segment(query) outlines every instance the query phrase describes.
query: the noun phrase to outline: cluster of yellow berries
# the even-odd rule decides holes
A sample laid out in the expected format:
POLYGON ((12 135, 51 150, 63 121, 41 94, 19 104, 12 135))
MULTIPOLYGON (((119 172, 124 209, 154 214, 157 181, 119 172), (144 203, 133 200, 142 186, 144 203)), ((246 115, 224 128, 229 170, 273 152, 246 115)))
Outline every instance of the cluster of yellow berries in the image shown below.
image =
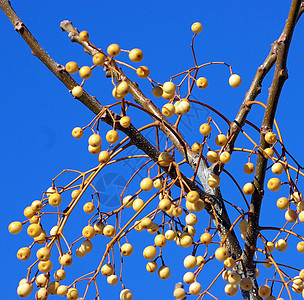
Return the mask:
MULTIPOLYGON (((77 98, 82 96, 83 92, 83 87, 84 81, 91 77, 93 68, 100 66, 104 66, 106 62, 108 62, 112 59, 120 54, 121 50, 120 46, 117 44, 110 44, 107 49, 107 55, 101 51, 94 54, 92 59, 93 61, 93 67, 85 66, 80 68, 76 62, 72 61, 68 62, 65 66, 66 71, 71 74, 76 74, 78 71, 80 76, 83 80, 83 83, 74 87, 71 91, 72 95, 77 98)), ((125 97, 129 90, 128 84, 124 81, 115 86, 112 92, 113 96, 117 99, 121 99, 125 97)), ((129 51, 129 59, 133 62, 140 62, 143 58, 143 53, 140 49, 136 48, 129 51)), ((136 71, 137 75, 141 78, 146 78, 150 75, 150 70, 145 66, 140 66, 136 71)), ((87 31, 81 31, 79 34, 80 41, 87 42, 89 41, 89 35, 87 31)))

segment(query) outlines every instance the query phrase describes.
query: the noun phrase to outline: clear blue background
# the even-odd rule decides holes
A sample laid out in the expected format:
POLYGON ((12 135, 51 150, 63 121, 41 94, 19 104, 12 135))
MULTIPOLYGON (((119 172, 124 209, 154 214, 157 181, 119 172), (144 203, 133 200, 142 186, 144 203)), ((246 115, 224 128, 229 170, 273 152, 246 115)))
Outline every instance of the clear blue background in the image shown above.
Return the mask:
MULTIPOLYGON (((203 25, 203 31, 197 38, 195 43, 198 62, 224 61, 232 65, 234 72, 242 76, 242 85, 237 89, 230 88, 228 84, 229 70, 222 66, 211 66, 203 69, 201 74, 209 79, 209 89, 193 92, 196 98, 214 106, 232 120, 235 116, 258 67, 269 53, 271 43, 279 37, 287 17, 290 1, 148 1, 20 1, 12 1, 13 6, 23 21, 42 45, 57 62, 63 64, 74 59, 81 65, 91 64, 91 58, 85 54, 79 45, 70 43, 66 33, 61 32, 59 25, 62 20, 69 19, 78 29, 89 31, 92 42, 103 49, 113 42, 117 43, 124 49, 141 48, 145 55, 142 63, 150 68, 152 78, 160 82, 167 81, 171 76, 192 66, 190 46, 192 34, 190 27, 193 22, 200 21, 203 25)), ((26 275, 28 263, 16 260, 16 251, 31 242, 24 232, 15 237, 7 232, 8 223, 15 220, 23 220, 23 209, 36 199, 51 185, 51 179, 64 168, 85 170, 96 165, 96 157, 86 151, 86 137, 80 141, 73 139, 70 133, 73 127, 86 125, 94 115, 70 96, 66 88, 31 54, 30 50, 1 11, 0 16, 1 38, 0 56, 1 60, 0 86, 1 94, 1 187, 0 191, 1 209, 1 299, 17 299, 16 290, 18 281, 26 275)), ((289 78, 284 87, 278 108, 277 118, 288 150, 301 162, 303 149, 303 89, 304 73, 303 48, 304 24, 302 18, 296 28, 288 60, 289 78)), ((147 233, 138 233, 129 239, 135 246, 134 254, 125 260, 124 279, 125 285, 133 291, 134 299, 172 299, 173 285, 182 279, 184 271, 181 260, 191 251, 183 249, 177 251, 177 247, 170 244, 164 253, 165 261, 171 268, 171 277, 166 281, 159 280, 156 274, 148 274, 145 270, 145 261, 141 254, 144 247, 153 243, 153 237, 147 233)), ((101 72, 94 72, 94 76, 85 84, 85 88, 103 103, 108 104, 113 101, 109 83, 101 72)), ((198 127, 210 115, 207 110, 200 109, 184 122, 184 134, 190 144, 202 138, 197 134, 198 127)), ((264 224, 276 223, 283 224, 283 213, 275 207, 276 194, 266 192, 262 211, 264 224)), ((93 271, 105 245, 104 241, 94 248, 94 253, 82 261, 76 259, 70 279, 85 272, 90 264, 93 271)), ((233 154, 234 160, 227 169, 238 176, 241 185, 253 178, 244 176, 240 170, 246 161, 246 155, 233 154)), ((224 198, 239 205, 243 205, 240 195, 231 186, 231 180, 223 176, 223 192, 224 198)), ((120 287, 109 287, 104 278, 99 278, 101 299, 118 299, 120 287)), ((100 179, 98 184, 107 196, 120 191, 120 183, 106 182, 108 175, 100 179)), ((270 72, 263 84, 263 92, 257 99, 265 103, 272 73, 270 72)), ((249 119, 259 124, 264 110, 257 107, 249 114, 249 119)), ((85 225, 88 219, 79 211, 69 226, 85 225)), ((223 294, 224 282, 220 279, 213 290, 219 299, 228 298, 223 294)), ((117 182, 122 182, 131 175, 134 167, 125 165, 117 182)), ((200 275, 199 280, 205 287, 211 282, 213 269, 200 275)), ((281 257, 284 263, 303 268, 303 264, 289 260, 291 255, 281 257)), ((109 168, 106 172, 112 176, 117 175, 117 168, 109 168)), ((147 120, 137 115, 134 124, 141 124, 147 120)), ((207 213, 202 213, 199 217, 207 227, 207 213)), ((288 189, 284 187, 278 196, 288 196, 288 189)), ((138 83, 143 87, 149 86, 141 78, 138 83)), ((166 101, 157 99, 155 104, 162 106, 166 101)), ((123 54, 118 58, 128 62, 127 56, 123 54)), ((149 88, 145 93, 151 98, 151 92, 149 88)), ((300 177, 299 188, 303 187, 303 181, 300 177)), ((304 232, 303 227, 298 227, 298 233, 304 232)), ((215 262, 214 266, 221 268, 221 264, 215 262)), ((104 131, 110 129, 103 124, 104 131)), ((298 259, 303 263, 303 255, 298 259)), ((80 82, 77 74, 74 78, 80 82)), ((226 132, 224 125, 221 131, 226 132)), ((29 298, 34 299, 34 293, 29 298)))

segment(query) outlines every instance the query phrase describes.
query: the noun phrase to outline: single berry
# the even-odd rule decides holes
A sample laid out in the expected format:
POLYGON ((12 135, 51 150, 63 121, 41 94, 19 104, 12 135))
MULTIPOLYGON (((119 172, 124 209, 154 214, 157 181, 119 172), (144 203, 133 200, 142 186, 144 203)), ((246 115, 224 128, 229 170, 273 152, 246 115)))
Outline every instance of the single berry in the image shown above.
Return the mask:
POLYGON ((129 53, 129 59, 134 62, 140 62, 143 58, 143 52, 139 49, 136 48, 132 49, 129 53))
POLYGON ((201 23, 200 22, 196 22, 192 24, 191 29, 195 34, 197 34, 201 32, 203 28, 201 23))
POLYGON ((112 44, 108 46, 107 51, 108 55, 113 57, 119 55, 120 51, 120 49, 119 45, 115 44, 112 44))

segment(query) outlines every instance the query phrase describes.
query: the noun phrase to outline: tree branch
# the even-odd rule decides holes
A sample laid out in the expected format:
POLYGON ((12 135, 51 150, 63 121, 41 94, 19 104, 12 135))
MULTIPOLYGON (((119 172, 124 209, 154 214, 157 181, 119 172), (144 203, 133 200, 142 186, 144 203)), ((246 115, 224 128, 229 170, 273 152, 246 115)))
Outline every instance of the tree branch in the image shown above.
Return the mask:
MULTIPOLYGON (((300 0, 293 0, 290 9, 286 23, 280 38, 275 43, 275 51, 277 57, 275 71, 270 89, 266 108, 260 133, 260 146, 262 150, 270 146, 265 140, 265 134, 272 129, 276 110, 282 88, 287 78, 287 72, 286 63, 290 44, 297 19, 301 2, 300 0)), ((267 160, 259 150, 255 175, 254 180, 255 191, 252 196, 250 207, 250 211, 247 230, 244 250, 242 256, 245 268, 250 278, 255 279, 255 268, 253 260, 259 231, 259 220, 261 204, 264 194, 264 182, 267 165, 267 160)))

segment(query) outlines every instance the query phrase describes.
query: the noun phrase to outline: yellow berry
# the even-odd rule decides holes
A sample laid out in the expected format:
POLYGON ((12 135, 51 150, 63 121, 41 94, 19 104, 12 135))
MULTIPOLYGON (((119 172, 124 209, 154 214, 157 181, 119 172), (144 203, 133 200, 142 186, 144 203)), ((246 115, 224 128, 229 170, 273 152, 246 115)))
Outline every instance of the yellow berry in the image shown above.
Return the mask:
POLYGON ((31 207, 32 206, 29 206, 25 208, 23 212, 24 216, 29 219, 33 217, 36 213, 31 207))
POLYGON ((279 239, 275 244, 275 248, 279 251, 283 252, 286 251, 288 245, 286 241, 283 239, 279 239))
POLYGON ((228 282, 232 284, 239 284, 241 280, 241 276, 237 273, 236 272, 232 272, 228 277, 228 282))
POLYGON ((228 283, 228 285, 227 283, 224 290, 225 292, 228 296, 235 296, 237 294, 238 290, 238 285, 230 283, 228 283))
POLYGON ((94 203, 90 202, 86 202, 88 203, 85 203, 83 207, 83 211, 88 214, 90 214, 94 212, 95 208, 95 207, 94 203))
POLYGON ((171 273, 169 267, 165 266, 163 266, 159 268, 158 273, 159 278, 164 280, 169 278, 171 273))
POLYGON ((139 49, 136 48, 132 49, 129 53, 129 57, 131 61, 136 62, 140 62, 143 58, 143 52, 139 49))
POLYGON ((86 253, 88 253, 92 251, 93 247, 93 245, 91 241, 90 240, 86 240, 84 241, 83 241, 80 247, 80 250, 86 253))
POLYGON ((301 242, 298 242, 297 247, 297 251, 301 253, 304 253, 304 242, 303 241, 299 241, 301 242))
POLYGON ((97 147, 101 145, 101 140, 102 142, 100 135, 98 134, 93 134, 89 137, 88 141, 89 145, 91 145, 93 147, 97 147))
POLYGON ((79 69, 78 64, 76 62, 72 61, 68 62, 65 66, 65 69, 68 73, 73 74, 77 73, 77 72, 79 69))
POLYGON ((80 86, 75 86, 72 90, 72 92, 71 90, 73 96, 76 97, 81 97, 83 93, 83 88, 80 86))
POLYGON ((213 151, 209 150, 211 151, 208 151, 206 157, 208 162, 213 163, 217 162, 219 160, 219 156, 217 152, 213 151))
POLYGON ((274 163, 271 168, 272 172, 276 175, 279 175, 283 173, 284 168, 282 164, 280 163, 274 163))
POLYGON ((84 66, 80 68, 79 73, 80 77, 83 79, 87 79, 91 77, 92 73, 92 69, 88 66, 84 66))
POLYGON ((221 153, 220 156, 220 161, 224 164, 226 164, 230 162, 231 158, 231 156, 229 152, 225 151, 221 153))
POLYGON ((251 183, 246 183, 243 187, 243 191, 245 195, 252 195, 254 192, 255 188, 253 184, 251 183))
POLYGON ((271 293, 271 288, 267 285, 263 285, 259 287, 258 294, 259 296, 264 298, 268 297, 271 293))
POLYGON ((116 87, 116 90, 118 94, 123 95, 124 95, 124 96, 128 94, 130 89, 128 83, 126 81, 122 81, 118 83, 116 87))
POLYGON ((292 209, 288 209, 287 211, 286 209, 285 216, 286 221, 292 223, 296 221, 297 219, 297 211, 296 211, 292 209))
POLYGON ((187 248, 192 246, 193 242, 193 238, 187 233, 185 232, 181 234, 179 238, 180 244, 183 247, 187 248))
POLYGON ((255 167, 253 163, 248 162, 248 163, 245 164, 243 169, 245 173, 249 175, 254 173, 255 169, 255 167))
POLYGON ((194 282, 195 276, 193 272, 186 272, 183 276, 183 280, 186 284, 190 284, 194 282))
POLYGON ((186 225, 194 226, 197 222, 197 216, 195 214, 191 213, 189 213, 185 218, 186 225))
POLYGON ((251 290, 252 286, 253 285, 251 280, 248 278, 242 278, 240 282, 240 288, 246 291, 247 291, 251 290))
POLYGON ((188 100, 180 99, 182 100, 178 101, 174 104, 175 108, 175 112, 177 115, 181 115, 185 114, 189 112, 191 108, 190 103, 189 104, 188 100))
POLYGON ((229 254, 228 250, 224 247, 220 247, 218 248, 217 248, 215 252, 215 256, 217 260, 222 261, 226 260, 228 258, 229 254))
POLYGON ((71 194, 72 199, 76 199, 79 195, 81 192, 81 190, 80 189, 76 189, 72 191, 71 194))
POLYGON ((186 197, 187 201, 191 202, 192 203, 196 203, 199 199, 199 193, 196 191, 190 191, 187 195, 186 197))
POLYGON ((272 144, 276 142, 277 141, 277 137, 275 133, 271 132, 267 132, 269 133, 266 133, 265 138, 265 140, 268 144, 272 144))
POLYGON ((192 24, 191 29, 195 34, 197 34, 201 32, 203 28, 201 23, 200 22, 196 22, 192 24))
MULTIPOLYGON (((231 269, 233 268, 235 264, 235 260, 231 257, 228 257, 226 260, 225 258, 224 265, 227 269, 231 269)), ((231 284, 233 282, 229 281, 229 279, 228 280, 231 284)), ((227 277, 229 278, 229 276, 227 277)))
POLYGON ((52 206, 56 207, 60 205, 62 201, 62 199, 61 195, 57 193, 54 193, 50 195, 48 199, 49 204, 52 206))
POLYGON ((38 224, 32 224, 28 226, 27 231, 28 235, 34 238, 35 237, 39 236, 41 234, 42 230, 41 226, 38 224))
POLYGON ((77 300, 79 296, 79 293, 77 289, 75 288, 70 288, 67 293, 66 296, 68 300, 77 300))
POLYGON ((199 154, 202 150, 202 144, 198 143, 194 143, 191 148, 193 152, 199 154))
POLYGON ((128 128, 130 126, 131 122, 131 121, 130 117, 126 116, 123 116, 120 120, 119 122, 122 127, 124 128, 128 128))
POLYGON ((232 74, 229 79, 229 85, 234 88, 238 87, 241 83, 241 78, 240 76, 236 74, 232 74))
POLYGON ((123 300, 131 300, 133 299, 133 295, 132 292, 128 289, 123 289, 120 293, 120 298, 118 299, 123 300))
POLYGON ((60 281, 64 280, 66 277, 66 272, 62 269, 58 269, 58 270, 54 272, 54 276, 55 280, 60 281))
POLYGON ((151 260, 155 258, 157 251, 156 253, 156 248, 153 246, 148 246, 143 250, 143 254, 144 258, 149 259, 147 260, 151 260))
POLYGON ((159 179, 154 180, 153 185, 156 189, 161 189, 163 185, 163 182, 161 178, 157 178, 159 179))
POLYGON ((79 139, 83 136, 83 132, 82 128, 78 127, 75 127, 72 131, 72 136, 77 139, 79 139))
POLYGON ((144 66, 139 66, 141 67, 137 68, 137 72, 136 70, 137 75, 141 78, 145 78, 149 77, 150 73, 150 71, 148 67, 144 66))
POLYGON ((225 145, 226 141, 227 143, 227 138, 224 134, 221 134, 217 135, 217 136, 215 140, 216 145, 221 146, 225 145))
POLYGON ((172 203, 171 202, 168 198, 163 198, 159 203, 159 208, 163 211, 168 211, 171 207, 172 203))
POLYGON ((167 93, 164 91, 163 90, 162 98, 166 100, 170 100, 173 99, 175 94, 173 93, 167 93))
POLYGON ((41 247, 43 248, 38 249, 36 253, 37 259, 39 259, 41 261, 45 261, 49 260, 51 256, 51 252, 49 248, 45 247, 41 247))
POLYGON ((87 226, 85 226, 82 231, 82 235, 87 239, 90 239, 94 237, 95 236, 95 232, 93 227, 89 225, 87 226))
POLYGON ((94 53, 93 60, 94 65, 98 66, 102 66, 104 63, 106 59, 106 56, 102 53, 99 52, 95 54, 94 53))
POLYGON ((207 78, 201 77, 197 79, 196 82, 197 87, 201 89, 205 89, 208 85, 208 80, 206 79, 207 78))
POLYGON ((183 263, 185 268, 190 269, 192 269, 196 267, 197 265, 196 257, 192 255, 187 255, 189 256, 186 256, 183 263))
POLYGON ((32 202, 31 207, 33 210, 33 211, 37 212, 41 210, 43 206, 42 202, 40 200, 36 200, 32 202))
POLYGON ((40 274, 36 277, 35 282, 38 287, 42 287, 45 286, 49 278, 48 274, 40 274))
POLYGON ((159 154, 158 158, 158 162, 160 166, 169 167, 173 160, 172 155, 168 152, 163 152, 159 154))
POLYGON ((133 248, 131 244, 130 243, 126 243, 122 245, 120 249, 122 254, 125 256, 130 256, 133 252, 133 248))
POLYGON ((109 161, 110 157, 110 155, 108 151, 101 151, 98 156, 98 159, 100 163, 104 163, 105 164, 109 161))
POLYGON ((208 182, 207 180, 209 186, 213 188, 215 188, 219 186, 220 182, 220 177, 218 175, 214 174, 212 175, 208 178, 208 182))
POLYGON ((271 191, 275 192, 279 190, 281 186, 281 181, 277 178, 273 178, 269 179, 269 180, 267 184, 268 189, 271 191))
POLYGON ((46 273, 51 271, 52 267, 52 262, 49 260, 45 261, 40 261, 38 264, 38 269, 42 272, 46 273))
POLYGON ((165 82, 162 87, 163 91, 169 94, 171 94, 175 93, 176 87, 174 83, 170 81, 169 82, 165 82))
POLYGON ((141 224, 144 229, 146 229, 150 228, 152 224, 152 220, 150 218, 146 217, 141 220, 141 224))
POLYGON ((17 258, 22 261, 28 260, 30 258, 31 252, 30 248, 26 247, 23 247, 19 249, 17 253, 17 258))
POLYGON ((21 231, 23 226, 21 222, 17 221, 13 221, 15 222, 10 223, 8 227, 9 232, 12 234, 17 234, 21 231))
POLYGON ((117 131, 115 130, 109 130, 106 135, 106 139, 109 143, 113 144, 117 142, 119 139, 119 135, 117 131))
POLYGON ((119 94, 117 90, 117 87, 115 86, 112 91, 112 94, 114 98, 119 100, 123 99, 125 95, 123 94, 119 94))
POLYGON ((101 149, 101 146, 94 147, 90 145, 88 146, 88 150, 90 153, 95 155, 99 153, 101 149))
POLYGON ((175 288, 173 294, 174 298, 177 299, 186 299, 186 291, 182 288, 175 288))
POLYGON ((113 286, 117 284, 118 282, 118 276, 113 274, 109 276, 108 275, 107 280, 108 284, 112 285, 113 286))
POLYGON ((112 44, 108 46, 107 51, 108 54, 113 57, 119 55, 120 51, 120 49, 119 45, 116 44, 112 44))
POLYGON ((209 124, 205 123, 201 125, 199 131, 200 129, 200 133, 205 136, 208 136, 211 132, 211 126, 209 124))
POLYGON ((272 148, 268 148, 264 149, 264 156, 266 159, 270 159, 274 156, 274 152, 272 148))
POLYGON ((140 184, 140 188, 145 191, 150 191, 153 187, 153 183, 152 179, 148 178, 144 178, 141 182, 140 184))
POLYGON ((103 229, 103 234, 108 237, 112 237, 113 236, 115 232, 115 228, 111 225, 106 225, 103 229))
POLYGON ((172 103, 169 103, 165 104, 162 108, 162 114, 166 117, 172 117, 175 113, 175 107, 172 103))
POLYGON ((20 284, 17 289, 17 292, 18 296, 23 297, 28 297, 31 293, 33 290, 33 286, 31 282, 26 282, 21 284, 20 284))
POLYGON ((73 261, 72 256, 69 254, 66 253, 64 254, 63 255, 59 257, 59 262, 62 266, 66 267, 71 266, 71 265, 73 261))
POLYGON ((189 287, 189 291, 191 295, 196 295, 200 294, 202 288, 200 283, 199 283, 195 281, 196 282, 191 283, 189 287))
POLYGON ((212 237, 210 233, 203 233, 200 238, 200 240, 202 243, 203 244, 207 246, 208 245, 212 242, 212 237))
POLYGON ((166 239, 164 235, 160 234, 159 234, 155 236, 154 241, 155 245, 158 247, 164 247, 166 244, 166 239))
POLYGON ((143 206, 144 205, 144 201, 142 199, 138 198, 134 200, 132 206, 134 210, 135 211, 139 211, 143 206))
POLYGON ((84 30, 85 31, 81 31, 79 34, 79 36, 80 40, 84 41, 88 41, 89 40, 89 36, 88 32, 84 30))

